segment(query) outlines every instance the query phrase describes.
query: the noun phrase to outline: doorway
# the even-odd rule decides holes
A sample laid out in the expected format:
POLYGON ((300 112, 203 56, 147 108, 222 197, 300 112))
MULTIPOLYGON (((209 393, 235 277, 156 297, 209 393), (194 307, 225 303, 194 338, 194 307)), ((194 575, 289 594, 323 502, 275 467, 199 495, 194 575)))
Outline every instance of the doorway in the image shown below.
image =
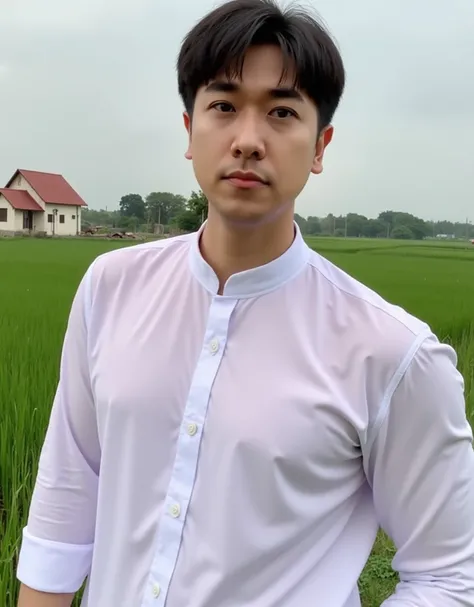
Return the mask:
POLYGON ((25 229, 31 231, 33 230, 33 211, 23 211, 23 229, 25 229))

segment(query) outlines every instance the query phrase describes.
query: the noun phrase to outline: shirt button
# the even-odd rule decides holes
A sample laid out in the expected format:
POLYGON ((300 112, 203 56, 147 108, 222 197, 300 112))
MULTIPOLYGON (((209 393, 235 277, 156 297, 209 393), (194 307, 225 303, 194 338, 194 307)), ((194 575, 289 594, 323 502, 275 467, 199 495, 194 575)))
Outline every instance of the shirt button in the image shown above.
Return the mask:
POLYGON ((152 591, 153 595, 154 598, 158 598, 160 594, 160 586, 158 583, 154 583, 152 591))
POLYGON ((212 354, 216 354, 218 352, 219 348, 219 342, 217 339, 213 339, 210 343, 210 350, 212 354))
POLYGON ((172 517, 177 518, 180 516, 181 510, 179 504, 175 504, 177 503, 171 505, 170 510, 169 510, 172 517))
POLYGON ((193 423, 189 423, 187 427, 187 431, 189 435, 190 436, 194 436, 197 432, 198 429, 196 424, 192 422, 193 423))

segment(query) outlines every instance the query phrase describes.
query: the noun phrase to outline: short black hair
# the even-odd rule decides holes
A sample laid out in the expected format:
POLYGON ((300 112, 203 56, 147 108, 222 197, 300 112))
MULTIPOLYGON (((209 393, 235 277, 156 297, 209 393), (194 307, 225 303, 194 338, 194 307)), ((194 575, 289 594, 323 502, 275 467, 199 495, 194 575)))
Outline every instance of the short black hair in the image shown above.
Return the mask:
POLYGON ((317 19, 298 7, 281 9, 274 0, 231 0, 211 12, 195 25, 184 39, 177 61, 178 85, 180 96, 188 113, 192 114, 198 89, 213 80, 222 72, 228 78, 241 77, 245 56, 250 47, 267 44, 278 45, 284 57, 284 72, 291 67, 295 67, 295 79, 294 86, 305 92, 314 102, 318 110, 320 130, 330 124, 343 94, 345 83, 345 72, 342 58, 336 44, 327 30, 317 19))

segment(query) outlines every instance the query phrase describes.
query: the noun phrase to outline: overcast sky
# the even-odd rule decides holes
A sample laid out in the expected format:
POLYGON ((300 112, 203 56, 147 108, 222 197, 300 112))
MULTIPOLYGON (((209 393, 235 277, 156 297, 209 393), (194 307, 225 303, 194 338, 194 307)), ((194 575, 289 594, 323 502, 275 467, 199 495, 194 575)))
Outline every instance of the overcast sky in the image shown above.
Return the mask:
MULTIPOLYGON (((190 162, 185 160, 186 137, 182 121, 182 106, 177 92, 175 64, 182 37, 199 18, 216 5, 216 0, 0 0, 0 186, 6 182, 16 168, 63 173, 92 208, 116 208, 122 194, 167 191, 188 195, 197 187, 190 162)), ((306 0, 305 4, 317 10, 337 40, 347 68, 347 90, 334 120, 335 136, 327 151, 324 174, 312 177, 297 203, 297 211, 305 216, 359 212, 371 217, 386 209, 407 211, 428 219, 474 220, 474 0, 306 0)))

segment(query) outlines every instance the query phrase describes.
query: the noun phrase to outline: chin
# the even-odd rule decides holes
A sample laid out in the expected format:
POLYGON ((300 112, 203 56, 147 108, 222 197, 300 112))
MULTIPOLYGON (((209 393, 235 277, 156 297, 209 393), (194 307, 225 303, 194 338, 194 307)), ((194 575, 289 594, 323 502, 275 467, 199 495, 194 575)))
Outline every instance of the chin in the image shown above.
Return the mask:
POLYGON ((280 215, 277 208, 263 204, 257 204, 253 202, 234 201, 229 204, 219 205, 216 209, 223 219, 230 224, 241 227, 256 227, 270 223, 276 219, 280 215))

